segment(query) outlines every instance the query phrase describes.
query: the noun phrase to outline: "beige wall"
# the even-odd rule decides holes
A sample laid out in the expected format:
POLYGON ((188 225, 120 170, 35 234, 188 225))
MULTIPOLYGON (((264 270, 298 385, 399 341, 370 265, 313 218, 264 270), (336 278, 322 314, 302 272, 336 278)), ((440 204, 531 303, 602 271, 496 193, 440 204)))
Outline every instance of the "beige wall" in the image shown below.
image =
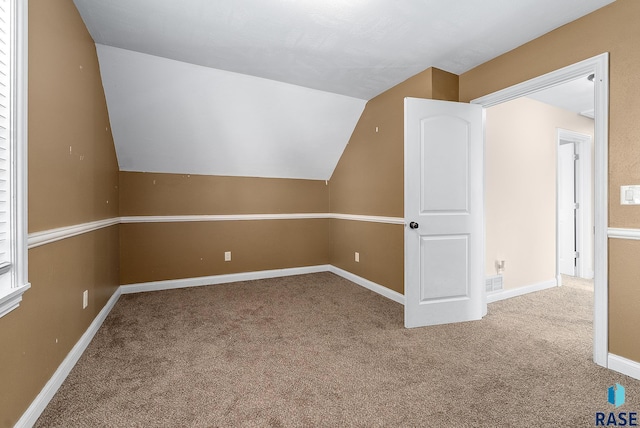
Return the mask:
MULTIPOLYGON (((330 180, 330 208, 332 213, 398 217, 404 217, 404 97, 412 97, 457 100, 458 76, 437 69, 429 68, 381 94, 369 101, 330 180)), ((331 264, 351 272, 401 293, 404 291, 404 230, 402 226, 376 223, 363 224, 347 220, 332 220, 332 241, 331 264), (361 263, 354 263, 354 251, 361 253, 361 263)))
POLYGON ((303 213, 327 213, 329 209, 329 188, 325 181, 313 180, 213 176, 127 172, 120 172, 120 216, 149 215, 199 215, 270 214, 303 213))
MULTIPOLYGON (((404 169, 404 98, 408 96, 439 99, 458 99, 458 76, 431 67, 369 101, 336 168, 328 186, 324 181, 120 172, 120 216, 149 215, 157 216, 176 215, 249 214, 270 213, 335 213, 403 217, 404 169)), ((120 280, 125 284, 301 266, 332 264, 403 294, 404 276, 403 227, 398 225, 335 220, 235 221, 224 222, 129 224, 121 226, 120 280), (232 251, 232 262, 224 262, 224 251, 232 251), (360 253, 361 262, 356 263, 353 256, 356 251, 360 253)))
POLYGON ((610 239, 609 244, 609 267, 610 271, 609 280, 610 289, 609 294, 609 335, 610 352, 621 356, 625 356, 636 361, 640 361, 640 340, 638 340, 637 326, 640 325, 640 312, 638 308, 639 299, 638 294, 640 271, 640 264, 638 260, 640 252, 640 244, 635 240, 610 239))
MULTIPOLYGON (((330 221, 326 219, 296 219, 287 220, 225 221, 203 222, 140 223, 121 225, 120 280, 122 285, 153 281, 328 264, 330 251, 330 221), (224 262, 224 251, 232 251, 232 261, 224 262)), ((329 212, 329 187, 324 181, 306 180, 120 172, 120 212, 122 216, 216 215, 324 213, 329 212)))
POLYGON ((331 219, 331 264, 359 276, 367 279, 402 294, 404 290, 404 225, 382 224, 367 222, 331 219), (355 262, 355 252, 359 252, 359 262, 355 262))
POLYGON ((33 0, 29 5, 29 160, 29 232, 33 232, 118 216, 118 167, 94 44, 71 0, 33 0))
POLYGON ((435 69, 429 68, 379 95, 368 102, 336 167, 330 181, 331 189, 331 212, 351 214, 402 217, 404 213, 404 97, 412 97, 442 99, 436 97, 457 96, 457 76, 435 69))
POLYGON ((229 221, 129 224, 121 225, 120 284, 132 284, 152 281, 199 277, 215 275, 329 264, 329 219, 229 221), (232 251, 232 261, 224 262, 224 251, 232 251))
MULTIPOLYGON (((460 97, 462 101, 468 101, 605 52, 610 52, 609 156, 609 227, 640 228, 640 206, 620 206, 619 201, 619 186, 640 183, 640 171, 637 160, 640 156, 640 146, 637 139, 640 134, 640 86, 636 83, 640 62, 640 52, 637 47, 640 36, 640 27, 636 22, 640 12, 640 2, 633 0, 619 0, 593 13, 566 25, 480 66, 460 76, 460 97)), ((640 324, 640 312, 627 305, 621 305, 619 300, 612 299, 610 305, 609 352, 640 362, 640 348, 627 346, 627 342, 637 337, 635 326, 640 324)), ((629 301, 640 302, 640 289, 633 277, 633 265, 620 263, 616 258, 620 253, 612 251, 609 258, 609 280, 610 296, 624 295, 629 301)), ((628 257, 640 258, 640 241, 620 243, 616 240, 610 240, 611 248, 624 246, 628 257)))
MULTIPOLYGON (((71 0, 30 0, 29 8, 29 228, 31 232, 118 216, 118 170, 94 44, 71 0)), ((0 427, 13 426, 34 399, 116 289, 118 285, 118 225, 29 250, 29 276, 32 286, 24 295, 21 306, 0 319, 0 380, 0 427), (89 307, 82 310, 82 290, 89 290, 89 307)))
POLYGON ((565 110, 528 98, 521 98, 486 109, 485 154, 486 271, 487 276, 496 275, 495 260, 505 260, 504 283, 505 290, 556 279, 556 206, 557 132, 559 128, 593 136, 593 120, 565 110))

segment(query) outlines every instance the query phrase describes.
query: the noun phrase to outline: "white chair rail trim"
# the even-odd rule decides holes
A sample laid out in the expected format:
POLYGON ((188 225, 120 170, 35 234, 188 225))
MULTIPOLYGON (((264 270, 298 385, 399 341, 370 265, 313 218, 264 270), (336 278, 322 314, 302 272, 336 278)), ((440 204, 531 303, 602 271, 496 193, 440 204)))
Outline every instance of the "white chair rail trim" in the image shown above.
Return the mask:
POLYGON ((116 217, 116 218, 105 219, 81 224, 58 228, 28 234, 28 247, 29 249, 61 240, 100 229, 112 226, 120 223, 120 218, 116 217))
POLYGON ((36 232, 28 234, 28 245, 29 249, 100 229, 119 224, 146 223, 193 222, 236 221, 279 220, 318 219, 333 219, 403 225, 405 218, 331 213, 295 213, 291 214, 251 214, 229 215, 188 215, 166 216, 130 216, 118 217, 36 232))
POLYGON ((609 228, 607 234, 609 238, 622 239, 640 240, 640 229, 618 228, 609 228))
MULTIPOLYGON (((252 214, 230 215, 191 215, 169 216, 131 216, 117 217, 80 224, 31 233, 28 237, 28 245, 29 249, 118 224, 173 222, 196 222, 229 221, 272 220, 317 219, 334 219, 402 225, 406 224, 404 218, 333 213, 295 213, 293 214, 252 214)), ((640 240, 640 229, 626 228, 608 228, 608 239, 623 239, 640 240)))

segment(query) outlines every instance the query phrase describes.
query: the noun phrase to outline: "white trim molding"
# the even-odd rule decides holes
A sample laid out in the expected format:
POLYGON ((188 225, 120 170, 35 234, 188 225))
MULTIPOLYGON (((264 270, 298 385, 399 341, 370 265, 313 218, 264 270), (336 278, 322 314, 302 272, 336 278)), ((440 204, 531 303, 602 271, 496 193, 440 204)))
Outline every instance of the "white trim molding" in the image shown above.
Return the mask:
POLYGON ((401 217, 391 217, 377 216, 359 215, 349 214, 331 213, 329 218, 335 219, 356 221, 367 222, 382 223, 387 224, 394 224, 405 225, 405 219, 401 217))
POLYGON ((633 361, 626 358, 609 353, 608 356, 608 368, 618 372, 636 379, 640 380, 640 362, 633 361))
POLYGON ((121 285, 120 290, 121 294, 127 294, 203 286, 281 277, 322 272, 330 272, 342 277, 354 283, 403 305, 405 300, 404 295, 347 271, 332 265, 317 265, 307 267, 289 268, 219 275, 171 280, 165 280, 142 283, 121 285))
POLYGON ((390 289, 374 282, 332 265, 317 265, 294 268, 276 269, 251 272, 245 272, 222 275, 203 276, 195 278, 172 279, 161 281, 144 282, 136 284, 125 284, 120 286, 120 291, 122 294, 145 293, 151 291, 172 290, 177 288, 200 287, 210 285, 225 284, 242 281, 252 281, 257 279, 278 278, 296 275, 305 275, 311 273, 326 272, 330 272, 381 295, 382 296, 404 305, 404 295, 390 289))
POLYGON ((595 113, 594 126, 594 224, 595 228, 594 247, 594 317, 593 328, 594 334, 593 357, 595 363, 601 366, 607 367, 608 345, 608 264, 607 230, 608 224, 608 139, 609 107, 609 53, 603 53, 596 56, 471 101, 485 108, 511 100, 591 74, 595 75, 594 82, 594 109, 595 113))
POLYGON ((404 218, 347 214, 333 213, 294 213, 290 214, 246 214, 224 215, 185 215, 163 216, 127 216, 121 217, 121 222, 125 224, 132 223, 149 223, 172 222, 202 222, 225 221, 243 221, 266 220, 285 220, 308 219, 335 219, 392 224, 404 224, 404 218))
POLYGON ((199 287, 210 285, 225 284, 242 281, 252 281, 257 279, 278 278, 296 275, 305 275, 311 273, 326 272, 330 272, 394 301, 404 305, 404 295, 390 289, 374 282, 332 265, 317 265, 294 268, 276 269, 251 272, 245 272, 222 275, 203 276, 195 278, 172 279, 161 281, 144 282, 136 284, 125 284, 120 286, 120 292, 123 294, 144 293, 152 291, 171 290, 178 288, 199 287))
POLYGON ((227 215, 185 215, 163 216, 129 216, 117 217, 41 231, 28 234, 28 249, 51 243, 89 232, 119 224, 152 223, 195 222, 238 221, 277 220, 318 219, 337 219, 388 224, 397 224, 404 225, 404 218, 330 213, 295 213, 291 214, 249 214, 227 215))
POLYGON ((122 294, 126 294, 174 289, 203 286, 254 280, 298 275, 329 271, 329 265, 316 265, 318 266, 301 267, 239 273, 208 276, 182 279, 157 281, 142 283, 122 285, 120 287, 122 294))
POLYGON ((596 81, 602 81, 604 71, 608 71, 608 67, 600 67, 604 64, 608 64, 608 53, 604 53, 596 56, 531 79, 476 99, 472 100, 471 103, 480 104, 485 107, 489 107, 508 101, 527 96, 532 93, 576 79, 583 77, 597 70, 596 81))
POLYGON ((405 304, 405 296, 395 291, 342 269, 332 265, 329 265, 329 271, 354 283, 370 290, 380 295, 403 305, 405 304))
POLYGON ((227 221, 245 221, 268 220, 284 220, 307 219, 325 219, 330 218, 330 213, 294 213, 292 214, 246 214, 224 215, 182 215, 160 216, 129 216, 121 217, 121 223, 125 224, 136 223, 157 223, 180 222, 204 222, 227 221))
POLYGON ((106 219, 70 226, 42 231, 29 234, 28 239, 28 247, 29 249, 61 240, 103 228, 115 225, 120 223, 120 218, 114 218, 106 219))
POLYGON ((618 228, 608 228, 608 238, 621 239, 640 240, 640 229, 618 228))
POLYGON ((575 212, 574 224, 575 228, 575 249, 580 255, 576 260, 574 275, 584 279, 593 279, 593 253, 594 241, 592 215, 593 211, 592 204, 593 181, 592 172, 592 136, 561 128, 557 128, 556 154, 557 152, 556 179, 556 268, 558 276, 560 272, 561 242, 560 217, 560 205, 561 165, 560 146, 567 143, 574 144, 574 154, 578 156, 575 166, 573 184, 575 191, 575 198, 578 208, 575 212))
POLYGON ((492 303, 498 301, 520 296, 527 294, 552 288, 557 287, 558 283, 556 279, 545 281, 525 286, 512 289, 508 289, 491 293, 487 293, 487 303, 492 303))
POLYGON ((88 346, 108 315, 115 305, 121 294, 119 287, 106 304, 57 369, 53 375, 16 424, 15 427, 32 427, 35 423, 58 390, 88 346))
POLYGON ((3 55, 6 67, 3 79, 5 101, 3 101, 3 117, 5 158, 3 167, 6 171, 3 177, 5 183, 3 200, 6 204, 4 209, 6 216, 3 231, 6 235, 2 271, 2 284, 0 284, 0 318, 20 306, 22 294, 30 288, 28 277, 27 227, 28 223, 28 93, 28 0, 8 0, 4 6, 2 30, 4 34, 2 38, 5 47, 3 55))
POLYGON ((2 317, 18 307, 22 299, 22 294, 29 289, 31 285, 28 283, 17 288, 13 288, 10 293, 2 296, 0 296, 0 317, 2 317))
POLYGON ((25 291, 30 288, 28 276, 28 139, 28 89, 29 85, 28 72, 29 57, 28 52, 28 15, 29 9, 28 0, 15 0, 14 4, 16 8, 15 23, 17 27, 16 54, 17 74, 15 82, 16 86, 16 106, 15 129, 17 145, 16 152, 16 165, 18 169, 15 173, 16 185, 16 203, 17 209, 16 214, 17 240, 15 250, 17 269, 16 276, 17 288, 25 291))

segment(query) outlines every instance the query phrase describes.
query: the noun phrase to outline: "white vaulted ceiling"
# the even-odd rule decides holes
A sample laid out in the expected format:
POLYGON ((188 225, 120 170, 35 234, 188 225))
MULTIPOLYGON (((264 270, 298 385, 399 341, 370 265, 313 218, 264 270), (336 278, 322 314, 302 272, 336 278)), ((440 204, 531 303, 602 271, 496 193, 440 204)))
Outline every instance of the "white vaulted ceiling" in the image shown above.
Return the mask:
POLYGON ((120 167, 127 170, 311 178, 328 178, 345 146, 367 100, 430 66, 459 74, 613 1, 605 0, 325 0, 73 0, 99 48, 101 68, 120 167))
POLYGON ((124 171, 135 171, 218 175, 321 179, 329 179, 364 107, 365 101, 354 98, 241 74, 214 69, 97 44, 100 66, 120 169, 124 171))

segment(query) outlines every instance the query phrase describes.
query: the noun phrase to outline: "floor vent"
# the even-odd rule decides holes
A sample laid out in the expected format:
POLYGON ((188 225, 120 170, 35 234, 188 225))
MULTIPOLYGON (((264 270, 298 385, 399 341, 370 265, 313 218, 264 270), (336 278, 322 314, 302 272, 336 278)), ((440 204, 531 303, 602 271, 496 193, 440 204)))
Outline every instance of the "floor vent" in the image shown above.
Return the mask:
POLYGON ((503 289, 503 276, 501 275, 497 275, 495 276, 487 277, 486 280, 486 292, 492 292, 499 291, 503 289))

